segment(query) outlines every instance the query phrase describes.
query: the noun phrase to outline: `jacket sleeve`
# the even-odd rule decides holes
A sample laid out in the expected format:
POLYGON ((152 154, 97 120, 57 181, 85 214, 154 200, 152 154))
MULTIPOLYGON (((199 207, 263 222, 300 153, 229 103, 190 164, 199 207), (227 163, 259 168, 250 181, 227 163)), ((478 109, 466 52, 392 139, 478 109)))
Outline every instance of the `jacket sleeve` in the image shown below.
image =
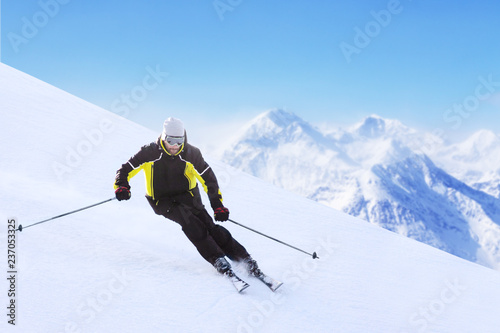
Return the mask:
POLYGON ((192 163, 198 173, 200 177, 198 178, 208 196, 211 206, 214 210, 219 207, 223 207, 223 200, 215 174, 212 169, 204 159, 199 149, 192 146, 191 145, 191 149, 193 149, 193 158, 192 163))
POLYGON ((152 153, 154 149, 153 144, 143 146, 139 152, 133 156, 117 170, 115 178, 114 188, 115 190, 120 187, 125 187, 129 189, 131 188, 129 184, 130 179, 136 175, 141 169, 140 166, 144 163, 150 160, 152 153))

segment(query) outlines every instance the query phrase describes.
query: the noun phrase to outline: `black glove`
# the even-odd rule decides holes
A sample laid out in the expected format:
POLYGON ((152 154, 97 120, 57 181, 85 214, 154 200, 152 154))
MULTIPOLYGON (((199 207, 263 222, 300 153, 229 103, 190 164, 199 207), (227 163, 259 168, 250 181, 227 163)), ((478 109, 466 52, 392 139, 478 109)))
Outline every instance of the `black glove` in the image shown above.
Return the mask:
POLYGON ((123 186, 116 189, 115 194, 116 197, 118 201, 126 200, 130 199, 131 195, 131 194, 130 190, 126 187, 123 187, 123 186))
POLYGON ((214 212, 215 220, 220 222, 227 221, 229 217, 229 210, 225 207, 222 206, 215 209, 214 212))

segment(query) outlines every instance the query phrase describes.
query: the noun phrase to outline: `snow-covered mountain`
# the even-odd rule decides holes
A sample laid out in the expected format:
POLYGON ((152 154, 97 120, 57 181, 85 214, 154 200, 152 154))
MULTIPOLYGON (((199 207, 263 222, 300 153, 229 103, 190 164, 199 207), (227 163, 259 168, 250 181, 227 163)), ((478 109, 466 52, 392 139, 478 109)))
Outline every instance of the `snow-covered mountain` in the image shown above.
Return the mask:
MULTIPOLYGON (((398 235, 338 211, 278 188, 215 160, 209 160, 221 183, 221 190, 235 220, 319 255, 317 260, 231 224, 224 224, 251 252, 264 270, 286 284, 275 294, 257 281, 246 278, 251 285, 243 294, 237 294, 232 286, 201 258, 177 225, 153 214, 143 197, 144 185, 139 175, 132 180, 132 199, 126 202, 114 201, 26 229, 16 235, 16 296, 9 295, 10 281, 4 278, 0 285, 4 312, 0 332, 48 333, 53 332, 246 332, 463 332, 497 332, 500 320, 494 309, 500 308, 499 273, 398 235), (15 326, 9 324, 11 311, 6 308, 15 300, 15 326)), ((0 132, 2 136, 0 147, 0 214, 5 224, 0 230, 0 247, 7 253, 7 220, 13 218, 26 225, 112 197, 112 186, 115 170, 143 144, 155 139, 159 135, 0 63, 0 132)))
POLYGON ((436 164, 447 170, 450 174, 468 184, 475 189, 483 191, 500 199, 500 137, 491 131, 487 130, 480 130, 472 135, 463 142, 458 143, 445 146, 432 150, 431 156, 436 162, 436 164))
POLYGON ((347 129, 326 133, 322 132, 295 115, 281 110, 272 110, 262 114, 251 122, 242 133, 224 152, 222 160, 230 165, 323 204, 361 218, 390 230, 433 246, 468 260, 496 269, 500 268, 500 200, 482 187, 479 178, 474 182, 458 172, 458 164, 450 162, 461 159, 465 163, 472 163, 483 171, 482 176, 488 178, 485 171, 499 159, 497 153, 487 166, 478 160, 500 147, 498 137, 483 132, 479 138, 472 138, 461 146, 450 147, 440 146, 441 154, 435 155, 443 166, 454 165, 456 178, 437 166, 431 158, 414 148, 416 142, 429 141, 429 134, 419 133, 396 120, 389 120, 373 115, 347 129))

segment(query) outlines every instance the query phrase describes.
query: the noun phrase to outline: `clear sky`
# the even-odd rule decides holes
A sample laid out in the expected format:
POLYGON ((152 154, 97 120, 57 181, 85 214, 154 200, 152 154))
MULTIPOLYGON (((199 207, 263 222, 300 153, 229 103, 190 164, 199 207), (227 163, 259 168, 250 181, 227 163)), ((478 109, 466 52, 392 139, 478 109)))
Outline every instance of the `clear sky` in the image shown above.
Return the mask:
POLYGON ((190 127, 206 134, 235 131, 238 125, 271 108, 282 107, 313 123, 352 124, 371 114, 398 119, 410 126, 428 130, 441 129, 450 137, 462 136, 480 128, 487 128, 500 133, 500 0, 461 0, 365 0, 361 1, 305 0, 272 1, 266 0, 119 0, 1 0, 1 61, 89 101, 160 132, 163 120, 169 116, 180 117, 190 127))

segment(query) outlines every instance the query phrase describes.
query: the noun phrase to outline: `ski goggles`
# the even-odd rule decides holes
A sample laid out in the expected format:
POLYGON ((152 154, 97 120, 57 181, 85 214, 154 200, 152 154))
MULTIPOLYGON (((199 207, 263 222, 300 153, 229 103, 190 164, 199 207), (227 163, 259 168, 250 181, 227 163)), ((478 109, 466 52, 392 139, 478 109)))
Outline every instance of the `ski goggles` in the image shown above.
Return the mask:
POLYGON ((165 141, 168 145, 173 146, 181 146, 184 142, 184 137, 172 136, 166 136, 165 141))

